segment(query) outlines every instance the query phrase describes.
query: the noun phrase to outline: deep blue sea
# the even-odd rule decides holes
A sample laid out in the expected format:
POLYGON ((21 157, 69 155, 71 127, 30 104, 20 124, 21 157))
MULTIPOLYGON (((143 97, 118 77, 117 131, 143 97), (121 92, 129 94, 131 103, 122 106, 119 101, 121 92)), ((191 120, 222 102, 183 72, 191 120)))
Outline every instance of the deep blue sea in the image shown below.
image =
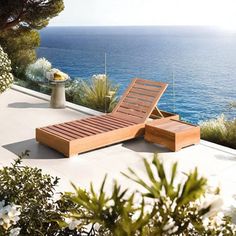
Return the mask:
POLYGON ((183 119, 196 123, 217 116, 223 112, 229 118, 236 118, 236 109, 230 110, 228 107, 229 102, 236 101, 236 33, 220 30, 215 28, 203 27, 168 27, 49 27, 41 31, 41 45, 37 52, 39 57, 45 57, 56 67, 69 74, 72 79, 77 78, 87 79, 96 74, 104 73, 105 69, 105 53, 106 55, 106 61, 107 73, 112 81, 120 85, 119 93, 121 95, 133 77, 139 77, 152 80, 167 82, 169 85, 159 104, 159 108, 169 111, 173 111, 180 114, 183 119))

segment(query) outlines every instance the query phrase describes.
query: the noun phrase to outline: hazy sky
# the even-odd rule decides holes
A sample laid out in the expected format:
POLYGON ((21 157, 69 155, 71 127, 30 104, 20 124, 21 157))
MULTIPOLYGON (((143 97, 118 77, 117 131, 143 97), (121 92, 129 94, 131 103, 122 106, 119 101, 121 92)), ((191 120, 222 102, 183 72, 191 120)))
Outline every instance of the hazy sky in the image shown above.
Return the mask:
POLYGON ((64 0, 65 4, 65 10, 57 17, 51 21, 50 25, 65 26, 79 26, 124 25, 216 25, 228 28, 236 28, 236 0, 64 0))

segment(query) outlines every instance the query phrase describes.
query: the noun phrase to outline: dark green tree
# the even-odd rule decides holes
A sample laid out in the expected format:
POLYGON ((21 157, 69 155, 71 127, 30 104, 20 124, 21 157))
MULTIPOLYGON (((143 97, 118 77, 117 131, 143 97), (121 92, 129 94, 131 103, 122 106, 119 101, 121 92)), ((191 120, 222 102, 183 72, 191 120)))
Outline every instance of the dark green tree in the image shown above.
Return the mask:
POLYGON ((0 0, 0 31, 14 28, 24 28, 26 27, 31 29, 35 29, 39 30, 48 25, 50 19, 58 15, 64 8, 63 0, 4 0, 0 0))
POLYGON ((40 42, 39 34, 37 30, 39 30, 47 26, 51 18, 56 16, 64 9, 64 5, 63 0, 0 0, 0 44, 8 55, 12 62, 13 74, 17 76, 24 74, 27 65, 35 61, 36 55, 35 48, 39 46, 40 42))
POLYGON ((10 29, 0 33, 0 44, 8 55, 12 62, 12 69, 13 73, 15 76, 19 76, 23 75, 26 68, 29 64, 35 61, 36 57, 36 53, 35 49, 39 46, 40 42, 40 38, 39 33, 35 30, 30 30, 26 29, 16 30, 10 29))

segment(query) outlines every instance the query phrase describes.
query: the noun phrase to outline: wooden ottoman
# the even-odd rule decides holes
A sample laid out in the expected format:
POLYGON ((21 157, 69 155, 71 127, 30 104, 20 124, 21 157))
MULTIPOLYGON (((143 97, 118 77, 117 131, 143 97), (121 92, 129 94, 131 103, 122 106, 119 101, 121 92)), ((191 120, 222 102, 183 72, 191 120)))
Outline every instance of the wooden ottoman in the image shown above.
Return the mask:
POLYGON ((163 122, 160 122, 160 120, 157 122, 154 121, 145 125, 145 135, 144 137, 146 141, 163 145, 173 151, 177 151, 184 147, 195 144, 198 144, 200 141, 200 127, 182 121, 171 119, 169 120, 163 120, 163 122))

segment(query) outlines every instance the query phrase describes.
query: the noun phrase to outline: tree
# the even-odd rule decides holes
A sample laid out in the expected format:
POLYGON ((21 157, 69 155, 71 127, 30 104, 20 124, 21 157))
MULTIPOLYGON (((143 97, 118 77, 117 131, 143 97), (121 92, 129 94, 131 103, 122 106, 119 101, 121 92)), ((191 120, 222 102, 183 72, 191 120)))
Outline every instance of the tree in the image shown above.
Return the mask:
POLYGON ((64 9, 64 5, 63 0, 0 0, 0 44, 8 55, 12 62, 13 74, 17 76, 22 76, 25 72, 26 67, 30 64, 34 62, 36 58, 35 48, 39 46, 40 42, 40 37, 38 31, 49 24, 50 19, 56 16, 64 9))
POLYGON ((63 0, 5 0, 0 1, 0 31, 15 28, 24 28, 26 27, 31 29, 35 29, 39 30, 48 25, 50 19, 58 15, 64 8, 63 0))
POLYGON ((16 76, 20 76, 24 74, 26 67, 30 64, 35 61, 36 57, 36 53, 35 48, 39 46, 40 42, 40 38, 39 33, 35 30, 24 29, 18 30, 17 30, 10 29, 0 33, 0 44, 8 55, 12 62, 12 66, 13 74, 16 76))

